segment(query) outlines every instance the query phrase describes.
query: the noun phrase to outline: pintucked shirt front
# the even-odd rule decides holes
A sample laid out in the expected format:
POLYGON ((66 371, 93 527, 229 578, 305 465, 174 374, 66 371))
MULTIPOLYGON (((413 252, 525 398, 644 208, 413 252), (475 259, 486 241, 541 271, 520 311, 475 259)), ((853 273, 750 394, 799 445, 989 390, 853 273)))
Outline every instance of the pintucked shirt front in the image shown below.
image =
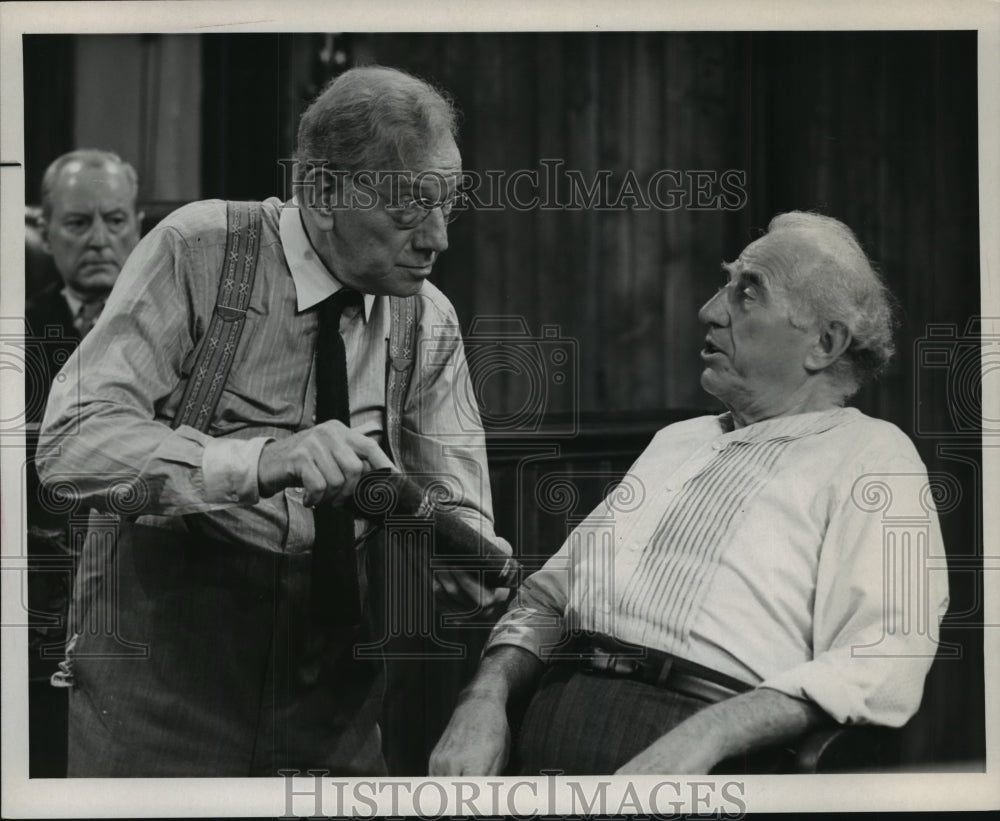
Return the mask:
MULTIPOLYGON (((171 214, 138 245, 129 258, 99 320, 53 386, 43 425, 38 458, 43 470, 57 462, 45 478, 72 488, 80 506, 107 509, 117 476, 122 482, 115 510, 139 513, 141 523, 195 531, 267 550, 299 552, 312 546, 313 514, 301 504, 301 491, 290 489, 264 500, 257 495, 257 460, 267 439, 286 436, 314 425, 316 352, 318 304, 342 286, 321 263, 309 242, 297 208, 274 199, 263 202, 260 257, 246 324, 212 427, 206 435, 188 427, 169 429, 197 355, 197 343, 210 321, 218 290, 219 274, 226 243, 226 204, 221 201, 196 202, 171 214)), ((346 311, 340 322, 347 353, 352 427, 381 441, 384 421, 386 360, 390 321, 387 297, 365 296, 363 308, 346 311)))
POLYGON ((726 416, 697 418, 662 429, 619 486, 575 531, 548 563, 524 583, 513 606, 495 628, 487 647, 511 643, 550 661, 566 649, 567 635, 596 632, 678 655, 750 683, 814 701, 838 720, 901 725, 919 706, 924 678, 936 651, 936 630, 947 605, 947 581, 941 536, 925 469, 911 443, 897 428, 848 408, 778 418, 732 430, 726 416), (901 521, 907 525, 905 540, 892 527, 901 521), (889 500, 879 506, 883 487, 889 500))

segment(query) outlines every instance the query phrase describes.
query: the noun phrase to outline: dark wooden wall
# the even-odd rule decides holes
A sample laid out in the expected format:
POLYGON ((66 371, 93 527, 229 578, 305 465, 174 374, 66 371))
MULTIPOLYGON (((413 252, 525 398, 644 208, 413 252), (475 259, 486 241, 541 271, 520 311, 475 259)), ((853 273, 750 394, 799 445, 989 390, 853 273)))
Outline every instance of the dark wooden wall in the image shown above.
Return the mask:
MULTIPOLYGON (((375 62, 405 68, 448 89, 462 112, 460 145, 466 169, 540 170, 542 159, 559 160, 589 178, 605 169, 618 184, 630 169, 642 182, 658 169, 745 172, 747 200, 736 209, 470 211, 456 221, 434 278, 455 303, 466 332, 496 327, 497 318, 522 321, 528 333, 523 349, 538 357, 554 349, 542 328, 556 326, 559 343, 579 364, 569 383, 555 384, 550 368, 534 383, 512 361, 482 378, 480 397, 497 433, 490 439, 499 532, 515 535, 524 554, 542 556, 556 549, 575 513, 539 511, 533 488, 551 472, 569 475, 580 491, 577 512, 586 510, 665 420, 714 406, 698 387, 700 328, 694 313, 720 282, 719 262, 734 258, 780 210, 814 209, 846 221, 879 264, 900 303, 899 356, 884 380, 856 398, 863 411, 891 420, 914 438, 930 470, 951 474, 962 488, 956 505, 941 517, 951 566, 952 608, 941 637, 961 648, 960 660, 939 660, 929 678, 924 707, 906 732, 909 764, 977 762, 984 757, 980 454, 978 371, 967 325, 979 312, 975 33, 963 32, 209 35, 202 38, 202 196, 263 197, 277 192, 276 159, 292 155, 295 114, 332 74, 351 64, 375 62), (517 413, 540 391, 547 417, 538 431, 517 413), (945 351, 957 365, 950 368, 923 363, 926 350, 945 351), (524 435, 509 440, 511 424, 524 435)), ((409 717, 432 744, 468 664, 424 680, 414 704, 430 706, 409 717)), ((58 126, 60 107, 27 102, 28 135, 58 126)), ((59 85, 40 73, 47 45, 27 48, 25 66, 37 74, 35 86, 59 85)))

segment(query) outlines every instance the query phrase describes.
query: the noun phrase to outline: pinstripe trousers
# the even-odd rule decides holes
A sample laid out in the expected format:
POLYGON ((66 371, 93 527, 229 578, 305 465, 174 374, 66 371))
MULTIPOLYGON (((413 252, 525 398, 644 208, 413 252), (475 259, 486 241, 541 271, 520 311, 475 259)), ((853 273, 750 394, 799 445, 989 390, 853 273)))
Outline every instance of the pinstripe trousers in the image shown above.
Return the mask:
MULTIPOLYGON (((711 703, 707 701, 642 682, 587 668, 575 663, 558 663, 551 666, 543 678, 516 732, 516 739, 508 773, 535 777, 545 771, 570 775, 610 775, 667 732, 711 703)), ((783 748, 765 748, 747 755, 728 759, 714 769, 713 773, 789 772, 792 760, 783 748)))

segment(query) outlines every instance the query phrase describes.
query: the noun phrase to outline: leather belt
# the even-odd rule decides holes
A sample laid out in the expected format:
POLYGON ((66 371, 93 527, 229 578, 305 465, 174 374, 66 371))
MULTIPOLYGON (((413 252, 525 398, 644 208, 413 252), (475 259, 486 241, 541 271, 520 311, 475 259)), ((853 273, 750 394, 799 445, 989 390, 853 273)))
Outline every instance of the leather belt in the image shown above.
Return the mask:
POLYGON ((575 655, 588 671, 629 678, 713 703, 718 702, 753 689, 753 685, 703 666, 664 652, 603 636, 589 636, 576 642, 575 655))

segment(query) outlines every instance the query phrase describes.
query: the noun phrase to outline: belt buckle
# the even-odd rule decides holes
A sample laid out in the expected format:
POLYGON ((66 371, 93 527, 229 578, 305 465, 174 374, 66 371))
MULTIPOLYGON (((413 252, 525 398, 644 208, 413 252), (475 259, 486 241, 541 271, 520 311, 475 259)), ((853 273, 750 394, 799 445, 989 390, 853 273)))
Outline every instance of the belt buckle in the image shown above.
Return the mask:
POLYGON ((596 646, 591 652, 589 659, 591 668, 599 671, 623 675, 632 675, 638 670, 639 666, 635 660, 612 654, 596 646))

